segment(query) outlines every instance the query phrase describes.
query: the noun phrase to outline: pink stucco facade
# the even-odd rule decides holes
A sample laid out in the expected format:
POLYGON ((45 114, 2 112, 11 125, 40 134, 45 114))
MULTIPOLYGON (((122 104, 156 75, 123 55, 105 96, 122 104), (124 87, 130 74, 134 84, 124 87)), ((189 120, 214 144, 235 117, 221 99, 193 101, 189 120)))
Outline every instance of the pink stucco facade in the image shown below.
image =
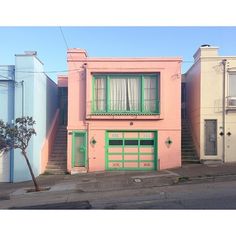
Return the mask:
MULTIPOLYGON (((181 166, 181 59, 177 57, 175 58, 92 58, 88 57, 86 51, 82 49, 69 49, 67 54, 68 70, 68 132, 67 168, 69 172, 85 172, 102 171, 106 170, 107 141, 106 140, 108 131, 119 132, 115 135, 119 135, 122 130, 124 136, 131 137, 136 133, 140 137, 145 132, 156 133, 156 142, 154 156, 156 163, 155 169, 159 170, 181 166), (159 110, 158 114, 124 114, 94 114, 92 110, 93 98, 93 76, 96 74, 148 74, 151 73, 158 73, 159 110), (73 132, 86 132, 86 165, 82 167, 74 166, 73 160, 75 153, 73 142, 73 132), (96 143, 92 143, 95 139, 96 143)), ((140 159, 142 156, 142 152, 148 152, 148 148, 138 148, 140 159)), ((124 165, 131 167, 136 165, 130 161, 124 165)), ((140 167, 146 164, 139 162, 140 167)), ((135 157, 130 155, 130 160, 135 157)), ((62 78, 61 83, 65 83, 62 78)), ((148 158, 143 155, 143 159, 148 158)), ((65 81, 67 77, 63 77, 65 81)))

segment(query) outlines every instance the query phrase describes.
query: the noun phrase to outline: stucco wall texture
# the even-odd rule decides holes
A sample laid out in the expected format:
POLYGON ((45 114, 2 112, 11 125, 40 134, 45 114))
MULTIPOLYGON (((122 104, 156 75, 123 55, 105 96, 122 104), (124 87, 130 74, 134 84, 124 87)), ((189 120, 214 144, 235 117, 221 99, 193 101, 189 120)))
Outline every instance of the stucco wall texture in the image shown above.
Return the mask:
POLYGON ((87 131, 87 171, 101 171, 105 170, 105 132, 111 130, 119 131, 123 130, 128 131, 157 131, 158 135, 157 144, 157 169, 159 170, 181 166, 181 71, 181 59, 177 57, 175 58, 92 58, 88 57, 86 51, 82 49, 69 49, 67 59, 69 72, 68 77, 68 134, 67 167, 69 172, 74 170, 72 163, 72 137, 71 132, 76 131, 87 131), (98 116, 94 116, 91 111, 92 97, 92 83, 93 73, 160 73, 159 89, 160 97, 160 114, 140 116, 128 115, 124 116, 120 115, 107 116, 109 115, 98 116), (171 146, 166 144, 168 137, 172 142, 171 146), (94 145, 91 145, 92 138, 98 142, 94 145))
MULTIPOLYGON (((57 106, 57 85, 44 72, 43 63, 37 58, 36 53, 26 53, 24 54, 19 54, 15 55, 15 66, 1 66, 0 78, 8 78, 13 81, 5 82, 6 81, 0 82, 0 99, 1 103, 0 110, 0 118, 9 123, 12 123, 16 118, 24 116, 32 116, 36 123, 34 127, 36 131, 36 136, 33 136, 27 149, 28 157, 35 175, 36 176, 42 173, 43 169, 41 168, 42 150, 45 142, 48 142, 48 137, 51 126, 55 117, 57 106)), ((7 164, 2 163, 3 158, 0 159, 0 181, 14 182, 30 180, 31 178, 26 162, 18 148, 6 154, 7 158, 4 160, 7 164), (5 177, 1 179, 4 173, 5 177), (3 171, 2 166, 5 166, 3 171)), ((48 143, 52 146, 51 142, 48 143)))
POLYGON ((227 96, 229 96, 229 72, 235 72, 236 64, 236 56, 220 56, 218 52, 218 47, 208 46, 206 47, 200 47, 194 55, 194 59, 195 61, 193 65, 187 72, 185 78, 186 78, 188 99, 187 100, 188 104, 187 111, 188 117, 191 123, 192 131, 195 141, 197 151, 201 160, 218 160, 228 162, 236 162, 236 134, 236 109, 230 109, 227 106, 227 96), (205 120, 216 120, 217 124, 216 135, 216 140, 217 150, 215 155, 206 155, 205 150, 205 120), (226 104, 225 117, 225 150, 223 154, 223 136, 220 135, 223 125, 222 113, 223 109, 223 85, 224 71, 222 61, 226 58, 225 87, 226 104), (228 136, 226 132, 230 132, 232 135, 228 136))

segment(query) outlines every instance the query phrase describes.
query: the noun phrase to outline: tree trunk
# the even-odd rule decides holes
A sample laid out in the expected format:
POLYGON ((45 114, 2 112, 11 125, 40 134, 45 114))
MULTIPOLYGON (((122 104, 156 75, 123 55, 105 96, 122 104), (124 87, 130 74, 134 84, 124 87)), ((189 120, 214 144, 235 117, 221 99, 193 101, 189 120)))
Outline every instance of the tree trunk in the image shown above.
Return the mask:
POLYGON ((35 187, 35 191, 40 191, 40 189, 37 182, 33 172, 29 161, 25 151, 22 151, 22 153, 27 163, 31 176, 35 187))

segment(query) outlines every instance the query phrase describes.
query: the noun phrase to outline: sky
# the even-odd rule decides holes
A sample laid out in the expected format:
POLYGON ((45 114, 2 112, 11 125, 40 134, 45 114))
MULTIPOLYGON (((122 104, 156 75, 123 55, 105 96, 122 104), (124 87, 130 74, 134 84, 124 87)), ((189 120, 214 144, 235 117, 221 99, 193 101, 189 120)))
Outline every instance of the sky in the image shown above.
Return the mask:
MULTIPOLYGON (((37 51, 38 57, 44 64, 45 71, 60 71, 67 70, 66 56, 67 44, 69 48, 81 48, 85 49, 90 57, 175 57, 177 56, 183 58, 182 69, 182 73, 186 72, 193 62, 193 55, 201 44, 209 44, 213 46, 218 46, 220 55, 225 56, 236 55, 236 27, 142 27, 129 27, 125 26, 121 27, 62 27, 65 41, 61 32, 60 27, 48 27, 0 27, 0 36, 1 40, 0 49, 0 65, 14 64, 14 55, 19 54, 29 50, 37 51)), ((63 74, 60 72, 56 73, 47 73, 55 82, 58 74, 63 74)))

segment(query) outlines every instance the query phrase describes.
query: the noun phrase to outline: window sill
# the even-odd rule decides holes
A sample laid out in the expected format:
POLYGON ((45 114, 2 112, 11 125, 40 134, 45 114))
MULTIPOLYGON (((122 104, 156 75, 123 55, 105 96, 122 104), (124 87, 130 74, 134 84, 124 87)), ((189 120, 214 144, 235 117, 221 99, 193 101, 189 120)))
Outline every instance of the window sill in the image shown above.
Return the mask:
POLYGON ((93 119, 93 120, 97 119, 96 120, 133 120, 162 120, 163 118, 160 114, 154 113, 93 113, 91 114, 87 114, 86 117, 87 120, 93 119))

